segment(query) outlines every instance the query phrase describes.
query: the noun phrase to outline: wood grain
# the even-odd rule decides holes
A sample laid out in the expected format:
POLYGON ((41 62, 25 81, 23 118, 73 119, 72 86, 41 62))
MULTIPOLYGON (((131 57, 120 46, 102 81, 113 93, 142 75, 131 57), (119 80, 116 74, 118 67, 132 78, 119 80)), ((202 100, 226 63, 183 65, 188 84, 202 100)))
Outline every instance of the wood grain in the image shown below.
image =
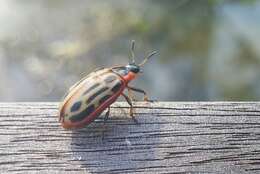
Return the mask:
POLYGON ((0 173, 119 173, 242 173, 260 173, 260 102, 175 102, 135 103, 136 111, 136 117, 140 124, 135 124, 128 115, 128 107, 126 103, 118 102, 113 105, 110 117, 105 127, 103 127, 103 115, 88 127, 78 130, 64 130, 57 121, 58 103, 0 103, 0 173), (106 132, 103 140, 102 131, 106 132))

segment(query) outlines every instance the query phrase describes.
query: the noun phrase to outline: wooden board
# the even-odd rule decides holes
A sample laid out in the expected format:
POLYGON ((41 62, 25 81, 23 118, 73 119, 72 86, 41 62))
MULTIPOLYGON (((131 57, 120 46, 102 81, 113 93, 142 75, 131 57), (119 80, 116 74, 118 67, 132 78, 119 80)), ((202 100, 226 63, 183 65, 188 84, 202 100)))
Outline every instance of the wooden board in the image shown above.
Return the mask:
POLYGON ((103 115, 97 120, 86 128, 78 130, 64 130, 57 121, 58 103, 0 103, 0 173, 82 173, 183 173, 260 173, 260 102, 175 102, 135 103, 137 113, 136 117, 140 124, 135 124, 128 115, 128 107, 126 103, 117 102, 113 105, 112 112, 107 124, 103 127, 103 115), (103 140, 102 131, 106 131, 103 140))

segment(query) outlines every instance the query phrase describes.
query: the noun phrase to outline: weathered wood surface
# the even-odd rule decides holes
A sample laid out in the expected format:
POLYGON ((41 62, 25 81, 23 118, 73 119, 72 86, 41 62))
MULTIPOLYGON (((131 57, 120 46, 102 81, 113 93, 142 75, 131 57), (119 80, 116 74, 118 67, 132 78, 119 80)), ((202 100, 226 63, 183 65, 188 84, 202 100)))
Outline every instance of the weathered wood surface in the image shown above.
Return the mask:
POLYGON ((126 103, 117 103, 113 105, 111 116, 106 124, 104 141, 102 138, 102 128, 103 122, 102 117, 84 129, 71 131, 65 130, 59 125, 57 117, 58 103, 0 103, 0 173, 79 173, 260 173, 260 102, 157 102, 155 103, 135 103, 137 115, 140 124, 136 125, 129 117, 126 103))

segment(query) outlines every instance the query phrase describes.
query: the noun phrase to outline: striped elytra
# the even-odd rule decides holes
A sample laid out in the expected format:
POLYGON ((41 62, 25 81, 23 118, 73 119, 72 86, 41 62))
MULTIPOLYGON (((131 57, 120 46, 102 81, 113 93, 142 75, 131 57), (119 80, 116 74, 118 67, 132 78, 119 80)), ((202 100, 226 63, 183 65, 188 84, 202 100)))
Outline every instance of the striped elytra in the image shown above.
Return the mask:
POLYGON ((102 104, 103 103, 113 95, 107 95, 103 96, 99 101, 99 104, 102 104))
POLYGON ((104 80, 107 84, 112 82, 116 80, 117 79, 116 76, 109 75, 111 76, 107 76, 104 80))
POLYGON ((83 102, 79 101, 77 102, 76 102, 72 105, 71 110, 71 112, 75 112, 80 109, 80 108, 82 104, 82 103, 83 102))
POLYGON ((95 107, 93 103, 92 105, 90 105, 81 112, 72 116, 71 118, 70 116, 70 121, 73 122, 77 122, 81 121, 87 116, 92 113, 95 109, 95 107))
POLYGON ((108 107, 103 106, 107 102, 111 102, 117 99, 124 87, 125 83, 120 76, 109 69, 103 69, 92 73, 79 83, 77 85, 73 86, 69 93, 65 98, 63 103, 63 107, 61 109, 61 115, 64 123, 73 124, 77 125, 84 122, 90 122, 99 115, 99 114, 108 107), (92 116, 94 112, 98 112, 96 113, 92 116))
POLYGON ((88 93, 92 90, 93 90, 99 86, 101 84, 99 83, 95 83, 87 89, 86 90, 83 94, 84 95, 88 93))
MULTIPOLYGON (((96 97, 103 95, 108 89, 109 91, 109 87, 104 87, 100 89, 99 89, 96 91, 94 91, 96 92, 89 96, 89 97, 86 102, 86 104, 90 103, 94 100, 96 99, 94 98, 98 98, 96 97)), ((114 88, 110 89, 114 92, 112 89, 114 88)))
POLYGON ((116 84, 112 87, 111 91, 115 93, 116 92, 120 89, 121 85, 121 84, 122 83, 119 82, 115 83, 116 84))

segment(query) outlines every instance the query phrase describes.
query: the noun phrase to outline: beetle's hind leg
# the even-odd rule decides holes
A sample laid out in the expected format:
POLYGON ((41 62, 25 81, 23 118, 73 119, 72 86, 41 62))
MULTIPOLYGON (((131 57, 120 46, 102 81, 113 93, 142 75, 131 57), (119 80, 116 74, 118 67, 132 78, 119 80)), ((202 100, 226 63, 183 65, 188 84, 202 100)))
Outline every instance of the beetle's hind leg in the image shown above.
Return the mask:
POLYGON ((109 106, 104 118, 104 125, 105 125, 107 121, 110 114, 110 106, 109 106))
POLYGON ((130 106, 130 115, 133 120, 137 125, 138 123, 138 122, 136 118, 135 119, 134 114, 133 109, 134 111, 133 105, 131 100, 128 96, 123 93, 121 95, 125 98, 127 102, 130 106))
POLYGON ((144 96, 143 100, 147 102, 154 102, 154 100, 149 100, 147 94, 144 90, 132 87, 128 86, 127 87, 128 91, 132 91, 130 90, 137 92, 142 93, 144 96))
POLYGON ((104 140, 105 134, 105 126, 107 121, 110 114, 110 107, 109 105, 107 112, 105 114, 103 125, 102 138, 102 140, 104 140))

